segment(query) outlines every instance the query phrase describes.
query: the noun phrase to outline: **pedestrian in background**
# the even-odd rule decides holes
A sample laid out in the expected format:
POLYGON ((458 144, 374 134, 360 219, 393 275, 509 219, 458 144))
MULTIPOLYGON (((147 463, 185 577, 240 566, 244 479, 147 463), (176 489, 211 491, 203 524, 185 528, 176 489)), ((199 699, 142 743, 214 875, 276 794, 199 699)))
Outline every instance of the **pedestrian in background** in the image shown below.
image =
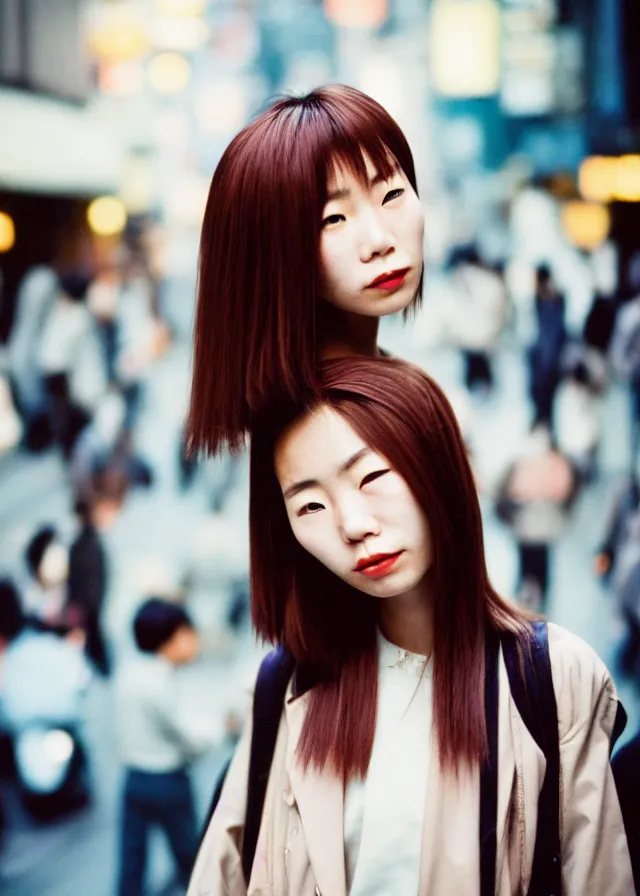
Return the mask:
POLYGON ((546 265, 540 265, 536 270, 536 284, 535 307, 538 330, 536 339, 530 349, 530 382, 531 396, 535 410, 534 425, 542 424, 551 428, 552 423, 554 399, 559 381, 561 358, 566 339, 565 308, 565 299, 555 286, 550 268, 546 265))
POLYGON ((193 759, 212 745, 216 736, 210 713, 189 714, 181 699, 176 674, 178 668, 195 660, 199 652, 199 638, 190 618, 182 607, 165 600, 150 598, 139 608, 134 620, 134 636, 140 655, 118 673, 116 684, 116 702, 121 753, 125 767, 120 845, 119 896, 139 896, 143 894, 150 831, 154 827, 162 828, 167 838, 177 867, 179 883, 186 885, 195 857, 197 846, 196 818, 188 768, 193 759))
POLYGON ((77 502, 75 507, 81 529, 71 546, 69 554, 68 604, 80 611, 84 622, 87 656, 101 675, 109 676, 111 666, 102 628, 101 616, 108 584, 108 561, 101 533, 112 526, 119 514, 124 502, 128 485, 126 475, 116 467, 95 472, 85 493, 77 502))

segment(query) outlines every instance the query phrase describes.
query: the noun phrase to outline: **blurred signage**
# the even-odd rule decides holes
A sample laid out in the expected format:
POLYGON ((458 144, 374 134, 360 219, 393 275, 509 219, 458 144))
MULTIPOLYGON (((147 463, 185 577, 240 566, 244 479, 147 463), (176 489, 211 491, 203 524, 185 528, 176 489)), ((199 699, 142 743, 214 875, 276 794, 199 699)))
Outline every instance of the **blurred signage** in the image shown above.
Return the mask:
POLYGON ((55 4, 48 0, 1 0, 0 5, 0 81, 26 89, 44 91, 67 99, 82 100, 87 98, 90 87, 90 69, 82 43, 81 13, 83 0, 56 0, 55 4))
POLYGON ((74 195, 89 195, 118 189, 122 163, 122 149, 110 127, 94 112, 24 92, 0 89, 0 120, 2 124, 2 144, 0 154, 0 188, 74 195))
POLYGON ((498 92, 500 79, 500 14, 498 5, 492 0, 434 0, 431 11, 430 26, 430 44, 431 72, 435 90, 443 96, 453 98, 471 98, 488 96, 498 92))
POLYGON ((555 4, 540 2, 523 3, 510 2, 503 11, 502 18, 501 87, 500 91, 501 107, 505 113, 515 116, 535 116, 558 112, 570 113, 579 111, 584 103, 582 37, 577 29, 568 27, 554 27, 555 4))

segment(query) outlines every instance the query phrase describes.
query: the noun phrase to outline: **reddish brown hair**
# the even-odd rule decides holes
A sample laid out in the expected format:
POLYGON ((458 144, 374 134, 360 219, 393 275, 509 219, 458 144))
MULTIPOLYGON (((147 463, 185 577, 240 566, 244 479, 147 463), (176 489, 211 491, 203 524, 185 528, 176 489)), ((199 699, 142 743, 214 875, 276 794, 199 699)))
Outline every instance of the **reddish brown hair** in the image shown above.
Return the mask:
POLYGON ((367 179, 363 150, 381 174, 389 177, 397 161, 413 187, 417 188, 412 152, 399 126, 377 102, 353 88, 337 85, 318 89, 303 97, 280 99, 241 131, 228 146, 213 175, 201 233, 191 401, 187 426, 188 448, 213 452, 226 444, 237 448, 250 426, 252 414, 283 395, 297 402, 318 393, 316 329, 319 241, 330 166, 338 160, 362 180, 367 179))
MULTIPOLYGON (((370 447, 384 455, 406 482, 428 518, 433 539, 434 625, 434 723, 442 766, 457 771, 463 763, 476 763, 485 755, 484 682, 485 626, 516 632, 527 632, 527 616, 501 598, 491 585, 486 568, 479 503, 462 436, 450 404, 437 384, 418 368, 396 359, 374 358, 348 358, 326 362, 321 368, 323 383, 321 401, 339 413, 370 447)), ((265 640, 286 645, 301 666, 311 668, 321 683, 313 688, 300 745, 301 761, 321 767, 328 762, 346 779, 352 774, 364 776, 369 763, 375 726, 377 683, 376 600, 339 580, 295 541, 273 465, 276 444, 297 415, 283 413, 278 420, 274 415, 252 433, 250 506, 252 613, 255 629, 265 640)))

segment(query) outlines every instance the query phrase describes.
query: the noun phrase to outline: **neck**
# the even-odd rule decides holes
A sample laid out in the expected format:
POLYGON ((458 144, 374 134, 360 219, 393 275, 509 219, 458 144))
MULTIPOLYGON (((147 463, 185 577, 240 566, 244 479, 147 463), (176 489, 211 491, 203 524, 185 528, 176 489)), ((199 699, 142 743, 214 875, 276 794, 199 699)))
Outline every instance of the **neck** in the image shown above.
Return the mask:
POLYGON ((366 316, 350 312, 345 312, 326 302, 322 302, 322 311, 319 322, 319 333, 320 359, 325 360, 355 355, 374 356, 378 354, 377 344, 379 323, 379 318, 374 316, 366 316))
POLYGON ((378 611, 378 622, 381 632, 387 640, 404 649, 425 656, 431 656, 433 648, 433 603, 432 582, 428 572, 421 583, 410 591, 396 597, 379 600, 378 611))

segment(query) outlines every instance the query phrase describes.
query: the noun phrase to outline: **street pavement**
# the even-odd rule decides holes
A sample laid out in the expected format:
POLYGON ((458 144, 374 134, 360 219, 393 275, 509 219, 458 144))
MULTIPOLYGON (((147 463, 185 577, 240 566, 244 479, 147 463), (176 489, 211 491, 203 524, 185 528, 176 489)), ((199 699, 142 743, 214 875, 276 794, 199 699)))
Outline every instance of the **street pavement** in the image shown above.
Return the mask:
MULTIPOLYGON (((188 391, 189 343, 183 338, 156 365, 149 379, 138 435, 138 449, 154 468, 156 478, 152 489, 133 492, 113 531, 107 537, 113 573, 105 623, 119 660, 131 650, 130 624, 135 607, 146 592, 186 588, 187 603, 203 633, 203 662, 186 673, 202 706, 220 722, 220 744, 194 766, 194 779, 199 809, 203 815, 219 768, 229 749, 223 738, 225 714, 230 706, 247 707, 247 692, 264 649, 256 645, 247 626, 235 635, 224 622, 230 583, 243 581, 247 562, 247 458, 239 458, 229 499, 218 514, 211 511, 216 491, 232 469, 228 459, 201 468, 190 491, 180 490, 177 459, 188 391)), ((94 681, 87 697, 86 740, 90 750, 95 793, 91 806, 73 819, 37 828, 22 813, 10 788, 0 792, 6 806, 11 826, 0 859, 0 891, 6 896, 111 896, 115 890, 120 770, 115 734, 113 697, 110 682, 94 681)), ((496 587, 507 595, 513 591, 516 568, 515 551, 509 532, 493 518, 490 487, 526 430, 530 410, 524 397, 524 373, 521 351, 507 340, 496 361, 497 394, 468 404, 460 388, 461 363, 456 351, 432 348, 424 338, 426 310, 417 322, 384 321, 380 342, 388 350, 418 363, 435 376, 470 420, 471 439, 481 490, 486 483, 483 505, 489 570, 496 587)), ((616 674, 616 649, 622 633, 610 598, 592 576, 592 556, 601 534, 609 493, 624 469, 627 425, 624 389, 615 387, 605 401, 601 476, 580 499, 569 531, 555 552, 549 617, 586 639, 612 669, 630 718, 625 737, 634 732, 640 720, 640 705, 634 687, 616 674)), ((0 555, 2 568, 15 569, 27 538, 38 523, 55 520, 68 536, 74 529, 65 472, 55 455, 0 457, 0 555)), ((164 843, 158 837, 153 846, 149 892, 160 893, 171 869, 164 843)))

